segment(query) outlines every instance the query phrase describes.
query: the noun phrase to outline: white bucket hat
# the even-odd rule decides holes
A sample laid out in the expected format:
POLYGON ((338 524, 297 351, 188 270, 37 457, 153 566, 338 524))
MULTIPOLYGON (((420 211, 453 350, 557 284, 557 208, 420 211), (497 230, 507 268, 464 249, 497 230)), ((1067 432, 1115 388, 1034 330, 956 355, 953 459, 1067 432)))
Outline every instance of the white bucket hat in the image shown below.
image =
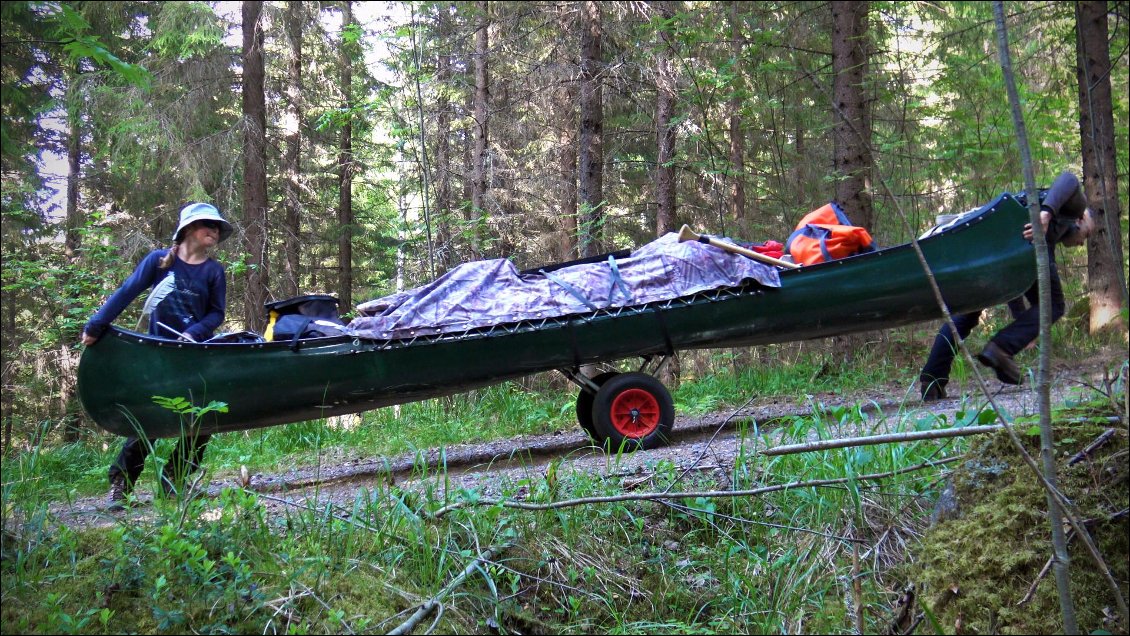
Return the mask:
POLYGON ((219 242, 225 241, 233 232, 232 225, 222 217, 218 209, 208 203, 190 203, 181 210, 179 224, 173 236, 173 241, 177 242, 183 230, 192 223, 205 220, 212 220, 220 223, 219 242))

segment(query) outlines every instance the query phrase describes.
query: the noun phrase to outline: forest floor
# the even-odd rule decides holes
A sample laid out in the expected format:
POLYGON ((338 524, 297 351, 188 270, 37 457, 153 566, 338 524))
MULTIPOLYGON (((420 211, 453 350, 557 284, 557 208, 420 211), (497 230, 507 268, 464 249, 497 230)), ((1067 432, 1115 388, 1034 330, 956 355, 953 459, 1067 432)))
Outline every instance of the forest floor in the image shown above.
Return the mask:
MULTIPOLYGON (((726 488, 730 469, 740 454, 778 445, 792 418, 812 416, 813 412, 860 408, 866 417, 848 418, 855 423, 845 428, 826 428, 826 437, 840 438, 888 433, 887 427, 914 413, 942 415, 951 423, 986 406, 986 398, 974 392, 971 380, 964 384, 950 383, 950 398, 926 404, 920 400, 916 387, 895 384, 853 392, 816 394, 794 399, 769 396, 753 399, 738 409, 692 417, 678 416, 670 446, 622 455, 609 454, 593 446, 582 430, 448 447, 395 457, 364 457, 343 448, 326 450, 316 465, 302 466, 272 474, 253 474, 245 485, 239 475, 220 476, 197 488, 198 494, 214 498, 224 487, 245 487, 258 493, 269 514, 282 516, 292 509, 331 504, 339 511, 350 511, 358 495, 380 484, 440 493, 474 490, 487 497, 515 491, 514 485, 544 479, 550 465, 560 479, 574 472, 621 480, 626 487, 645 487, 656 465, 667 461, 679 470, 714 476, 720 488, 726 488)), ((1113 352, 1086 360, 1053 364, 1051 385, 1053 408, 1076 394, 1104 385, 1105 375, 1126 356, 1113 352)), ((52 511, 61 523, 75 527, 111 526, 128 517, 144 517, 152 513, 150 493, 138 493, 141 504, 124 513, 107 512, 104 495, 53 504, 52 511)), ((1038 413, 1038 397, 1033 385, 1005 386, 993 379, 987 380, 994 402, 1014 418, 1038 413)))

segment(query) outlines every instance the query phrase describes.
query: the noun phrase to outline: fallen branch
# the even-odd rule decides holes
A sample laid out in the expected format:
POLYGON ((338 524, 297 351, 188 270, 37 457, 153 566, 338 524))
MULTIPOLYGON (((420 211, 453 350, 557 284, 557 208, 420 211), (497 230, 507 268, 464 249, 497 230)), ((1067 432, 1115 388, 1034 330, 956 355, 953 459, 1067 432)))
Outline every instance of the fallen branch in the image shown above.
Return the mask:
POLYGON ((824 440, 800 444, 778 446, 761 451, 760 455, 774 456, 849 447, 880 444, 967 436, 998 431, 1002 429, 1002 425, 984 425, 942 429, 926 431, 917 431, 870 436, 824 440))
POLYGON ((509 508, 532 511, 552 510, 591 504, 633 501, 654 501, 689 498, 719 498, 752 497, 789 489, 826 486, 842 484, 852 481, 873 481, 928 468, 939 466, 963 459, 960 456, 943 460, 923 463, 887 472, 862 475, 854 477, 824 479, 792 482, 752 489, 723 491, 662 492, 628 493, 617 495, 579 498, 542 504, 520 502, 515 500, 483 497, 473 501, 458 502, 441 508, 427 516, 432 519, 438 519, 455 510, 471 506, 496 505, 509 508))
MULTIPOLYGON (((1022 606, 1028 603, 1033 597, 1039 584, 1047 575, 1054 563, 1055 559, 1053 554, 1047 561, 1036 577, 1030 585, 1024 597, 1016 603, 1016 606, 1022 606)), ((1067 537, 1069 543, 1074 537, 1074 531, 1072 528, 1067 537)))
POLYGON ((1067 465, 1070 466, 1080 462, 1087 458, 1096 450, 1107 442, 1116 433, 1114 428, 1107 429, 1086 447, 1070 459, 1067 465))
POLYGON ((456 577, 430 599, 422 604, 405 622, 387 633, 392 635, 408 634, 425 618, 441 606, 440 600, 455 589, 483 563, 488 562, 509 548, 510 544, 489 548, 477 557, 456 577))
MULTIPOLYGON (((1055 558, 1054 553, 1045 564, 1035 579, 1030 585, 1024 597, 1016 603, 1016 606, 1022 606, 1028 603, 1033 597, 1039 584, 1047 575, 1054 563, 1055 558)), ((1106 521, 1111 521, 1127 514, 1127 509, 1124 509, 1107 517, 1106 521)), ((1075 538, 1076 534, 1074 528, 1071 528, 1067 534, 1066 539, 1068 544, 1075 538)), ((1095 520, 1085 520, 1084 525, 1092 524, 1095 520)))

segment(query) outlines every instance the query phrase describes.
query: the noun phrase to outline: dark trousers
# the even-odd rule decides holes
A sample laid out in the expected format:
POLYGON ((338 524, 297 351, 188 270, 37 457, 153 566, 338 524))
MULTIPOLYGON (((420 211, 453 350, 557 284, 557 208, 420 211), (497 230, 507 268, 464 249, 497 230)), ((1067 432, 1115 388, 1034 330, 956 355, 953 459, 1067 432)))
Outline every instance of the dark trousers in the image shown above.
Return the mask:
MULTIPOLYGON (((189 475, 199 469, 207 445, 210 440, 210 435, 186 435, 179 439, 173 452, 163 470, 163 477, 173 484, 180 484, 189 475)), ((119 454, 109 468, 109 476, 111 480, 120 475, 125 477, 127 484, 133 485, 141 475, 146 460, 156 442, 156 439, 145 439, 134 437, 127 437, 119 454)))
MULTIPOLYGON (((1014 355, 1025 348, 1039 336, 1038 283, 1034 283, 1022 297, 1009 302, 1009 307, 1014 320, 990 339, 1007 354, 1014 355), (1029 306, 1024 307, 1024 298, 1029 306)), ((944 387, 948 382, 957 346, 948 324, 943 324, 935 339, 926 363, 920 373, 920 381, 927 384, 935 382, 944 387)), ((1065 314, 1066 303, 1055 262, 1053 257, 1050 261, 1050 294, 1053 324, 1065 314)), ((982 311, 952 316, 960 338, 964 340, 978 324, 982 311)))

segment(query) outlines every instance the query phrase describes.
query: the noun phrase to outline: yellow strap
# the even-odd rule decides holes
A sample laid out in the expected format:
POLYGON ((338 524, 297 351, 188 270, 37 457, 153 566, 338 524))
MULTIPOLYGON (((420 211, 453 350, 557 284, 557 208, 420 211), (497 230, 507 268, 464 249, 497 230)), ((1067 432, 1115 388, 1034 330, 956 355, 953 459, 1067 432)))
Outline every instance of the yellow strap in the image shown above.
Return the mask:
POLYGON ((278 312, 274 310, 269 310, 269 321, 265 331, 264 338, 267 342, 273 341, 273 330, 278 317, 278 312))

